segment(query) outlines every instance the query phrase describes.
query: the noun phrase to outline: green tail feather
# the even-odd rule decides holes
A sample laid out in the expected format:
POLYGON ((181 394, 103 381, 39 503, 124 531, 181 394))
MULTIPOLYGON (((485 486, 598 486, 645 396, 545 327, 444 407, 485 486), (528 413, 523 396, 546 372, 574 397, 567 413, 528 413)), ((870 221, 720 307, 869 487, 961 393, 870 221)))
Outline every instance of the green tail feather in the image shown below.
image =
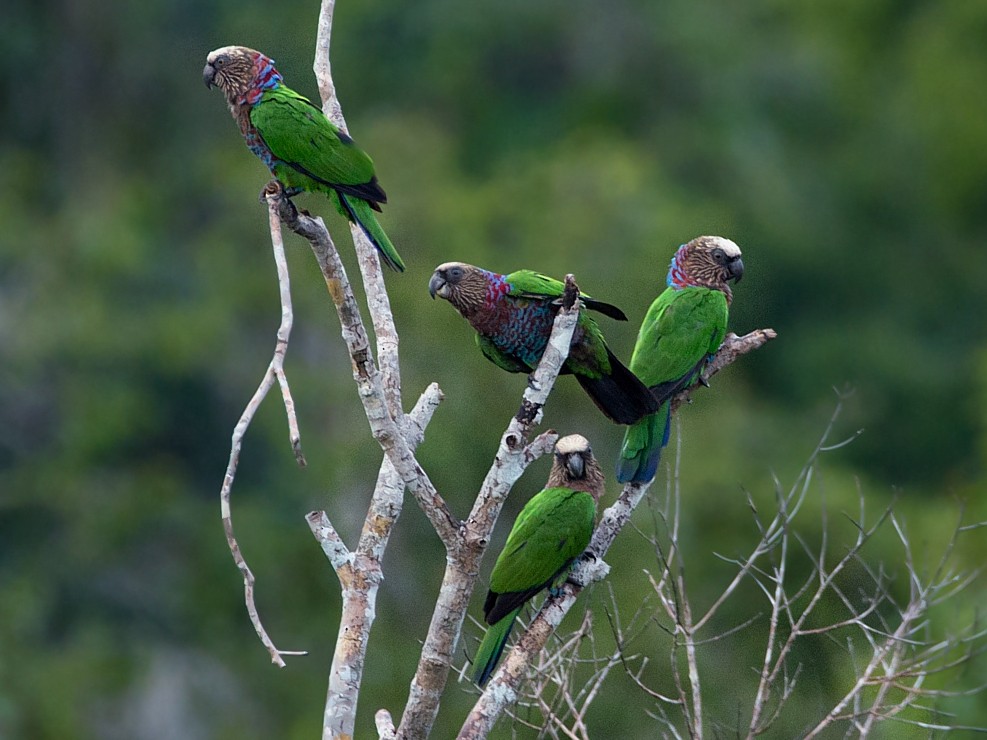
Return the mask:
POLYGON ((351 221, 359 225, 368 238, 374 245, 380 254, 383 261, 394 270, 401 272, 405 271, 405 265, 389 238, 380 225, 370 205, 364 200, 333 191, 332 197, 341 213, 351 221))
POLYGON ((520 611, 519 607, 488 628, 473 661, 474 668, 473 679, 476 684, 483 687, 492 675, 498 664, 511 631, 514 622, 520 611))
POLYGON ((653 479, 657 471, 662 449, 667 445, 670 426, 670 402, 666 401, 661 405, 656 413, 645 417, 635 424, 629 427, 626 431, 617 466, 617 480, 621 483, 633 482, 642 483, 653 479))

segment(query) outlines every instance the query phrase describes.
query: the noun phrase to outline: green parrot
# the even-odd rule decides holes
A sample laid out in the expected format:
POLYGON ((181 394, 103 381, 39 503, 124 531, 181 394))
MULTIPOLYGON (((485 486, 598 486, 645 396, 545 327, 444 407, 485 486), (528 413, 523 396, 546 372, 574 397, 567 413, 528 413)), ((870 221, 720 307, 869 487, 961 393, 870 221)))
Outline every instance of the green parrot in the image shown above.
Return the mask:
POLYGON ((604 491, 604 476, 585 437, 575 434, 559 439, 556 444, 552 468, 545 488, 529 500, 518 516, 492 571, 489 590, 484 605, 484 620, 490 625, 473 661, 475 682, 482 688, 492 675, 500 659, 515 620, 525 603, 542 590, 563 583, 570 565, 588 546, 593 530, 597 504, 604 491))
POLYGON ((210 52, 203 73, 203 80, 207 87, 217 86, 225 93, 230 110, 250 150, 259 157, 291 196, 303 192, 323 192, 344 216, 359 226, 377 249, 383 261, 395 270, 403 271, 406 267, 374 215, 386 201, 386 194, 378 183, 371 158, 355 144, 351 138, 328 120, 317 106, 285 85, 272 60, 260 52, 241 46, 227 46, 210 52))
MULTIPOLYGON (((429 282, 430 295, 448 300, 476 331, 476 343, 487 358, 502 369, 514 373, 532 373, 537 366, 549 339, 565 287, 563 282, 530 270, 520 270, 504 275, 461 262, 450 262, 437 266, 429 282)), ((581 310, 568 355, 560 374, 572 374, 602 412, 616 423, 629 424, 658 409, 650 390, 610 351, 598 326, 587 310, 581 310)), ((581 293, 583 307, 626 322, 626 316, 616 307, 581 293)))
POLYGON ((617 478, 621 483, 650 481, 656 474, 662 449, 667 445, 670 430, 671 398, 697 380, 703 381, 702 372, 705 365, 719 347, 725 337, 732 294, 728 281, 741 279, 744 269, 740 248, 731 240, 716 236, 700 236, 679 247, 672 259, 666 281, 667 287, 652 303, 640 328, 629 367, 651 390, 660 404, 657 412, 643 418, 626 430, 617 468, 617 478))

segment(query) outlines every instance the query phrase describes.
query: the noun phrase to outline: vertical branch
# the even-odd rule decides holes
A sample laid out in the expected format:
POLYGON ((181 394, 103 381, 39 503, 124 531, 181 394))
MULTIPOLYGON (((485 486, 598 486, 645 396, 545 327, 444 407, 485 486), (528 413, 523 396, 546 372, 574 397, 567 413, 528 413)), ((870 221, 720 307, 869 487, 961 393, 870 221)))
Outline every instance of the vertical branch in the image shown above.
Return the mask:
POLYGON ((263 625, 256 607, 254 592, 255 578, 244 557, 234 534, 231 506, 231 492, 239 462, 243 439, 261 403, 275 383, 279 382, 288 421, 290 442, 298 463, 304 467, 305 461, 301 451, 300 439, 293 401, 283 366, 293 322, 289 277, 280 226, 275 203, 268 194, 269 220, 272 245, 279 282, 281 317, 274 353, 267 370, 257 389, 245 408, 234 429, 231 444, 231 453, 221 489, 221 514, 225 535, 233 558, 243 577, 245 604, 249 616, 258 636, 270 655, 273 663, 281 667, 286 666, 281 655, 299 655, 305 652, 281 651, 276 647, 263 625))
POLYGON ((283 242, 280 220, 276 211, 276 205, 269 193, 266 198, 268 205, 269 224, 279 284, 279 293, 281 308, 281 321, 277 334, 276 348, 270 367, 277 379, 282 393, 282 398, 286 413, 289 430, 289 438, 297 463, 303 468, 307 464, 301 449, 301 443, 294 403, 283 366, 293 322, 293 314, 290 289, 290 282, 283 242))
MULTIPOLYGON (((324 512, 311 512, 306 519, 336 573, 341 587, 342 605, 338 634, 331 667, 324 714, 323 739, 352 737, 355 729, 356 712, 370 632, 376 615, 376 599, 383 576, 381 561, 394 525, 400 513, 404 486, 389 460, 384 459, 357 549, 352 552, 348 550, 324 512)), ((425 428, 441 398, 438 386, 432 383, 425 391, 409 416, 409 428, 414 430, 410 443, 414 448, 423 440, 425 428)))
MULTIPOLYGON (((426 418, 413 419, 407 439, 389 412, 382 388, 380 375, 372 358, 360 311, 334 244, 321 219, 300 215, 286 197, 278 201, 280 216, 289 227, 309 241, 321 270, 340 321, 342 335, 350 355, 354 378, 373 435, 381 445, 386 457, 368 512, 360 547, 338 566, 337 573, 342 587, 343 609, 324 715, 323 737, 327 739, 352 735, 366 649, 375 614, 376 595, 382 576, 380 562, 392 528, 400 513, 404 487, 410 489, 444 541, 450 540, 458 524, 414 458, 413 449, 420 440, 426 418)), ((420 400, 420 407, 430 415, 442 395, 434 384, 420 400)))
MULTIPOLYGON (((392 416, 401 426, 403 417, 397 334, 387 292, 385 288, 381 265, 377 252, 360 227, 350 222, 350 230, 358 257, 366 296, 377 345, 377 362, 383 377, 383 388, 387 405, 392 416)), ((314 69, 323 105, 323 112, 332 123, 344 131, 348 131, 332 77, 330 57, 330 46, 335 0, 322 0, 318 24, 314 69)))
POLYGON ((459 524, 415 458, 405 437, 397 422, 388 411, 381 376, 372 358, 360 310, 334 244, 321 219, 298 213, 289 199, 283 197, 278 201, 281 220, 298 234, 308 240, 325 279, 328 291, 340 320, 342 336, 347 345, 353 367, 353 376, 373 435, 405 485, 415 498, 444 543, 451 542, 459 524))
MULTIPOLYGON (((352 737, 355 725, 356 710, 369 635, 375 616, 376 597, 382 577, 381 561, 392 530, 401 512, 405 485, 409 484, 439 533, 449 538, 454 519, 414 459, 413 451, 424 435, 424 429, 442 396, 434 383, 424 393, 409 418, 403 414, 398 353, 398 339, 376 252, 358 227, 352 229, 377 342, 378 366, 374 362, 360 313, 334 245, 321 220, 300 216, 287 199, 279 197, 277 213, 272 200, 272 224, 279 214, 294 231, 310 241, 339 317, 343 337, 351 356, 354 377, 372 432, 386 453, 356 551, 349 551, 324 512, 313 512, 307 519, 337 575, 342 589, 343 608, 327 693, 322 737, 352 737)), ((345 132, 346 126, 332 80, 329 50, 335 1, 327 0, 321 3, 314 67, 326 116, 345 132)))
POLYGON ((482 485, 473 508, 453 542, 447 545, 447 566, 417 670, 411 684, 408 700, 397 734, 399 738, 419 738, 428 736, 434 723, 472 593, 479 573, 479 567, 495 523, 508 492, 529 464, 539 456, 551 450, 556 435, 545 433, 528 445, 526 441, 533 426, 540 422, 543 407, 566 358, 578 317, 578 288, 572 275, 567 275, 565 294, 548 343, 538 366, 529 379, 520 408, 503 435, 496 457, 482 485))
POLYGON ((330 47, 335 0, 322 0, 317 28, 316 50, 313 68, 317 81, 321 99, 323 103, 323 114, 336 125, 345 130, 345 123, 332 78, 330 58, 330 47))
MULTIPOLYGON (((390 459, 385 457, 381 465, 370 506, 358 544, 358 551, 381 561, 387 545, 390 533, 401 512, 405 485, 390 459)), ((437 384, 432 383, 425 390, 412 411, 407 417, 407 435, 409 444, 413 449, 424 439, 424 430, 436 408, 443 398, 442 392, 437 384)))

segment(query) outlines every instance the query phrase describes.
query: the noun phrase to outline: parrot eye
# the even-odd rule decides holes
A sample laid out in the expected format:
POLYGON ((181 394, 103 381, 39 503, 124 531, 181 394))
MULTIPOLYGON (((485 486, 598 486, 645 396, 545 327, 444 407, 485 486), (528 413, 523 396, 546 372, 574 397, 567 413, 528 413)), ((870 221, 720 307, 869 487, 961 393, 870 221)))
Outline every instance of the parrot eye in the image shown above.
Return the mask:
POLYGON ((463 274, 462 268, 458 267, 453 267, 448 272, 448 277, 456 280, 460 280, 463 274))
POLYGON ((717 248, 712 251, 712 258, 716 263, 721 265, 726 263, 727 259, 726 255, 722 249, 717 248))

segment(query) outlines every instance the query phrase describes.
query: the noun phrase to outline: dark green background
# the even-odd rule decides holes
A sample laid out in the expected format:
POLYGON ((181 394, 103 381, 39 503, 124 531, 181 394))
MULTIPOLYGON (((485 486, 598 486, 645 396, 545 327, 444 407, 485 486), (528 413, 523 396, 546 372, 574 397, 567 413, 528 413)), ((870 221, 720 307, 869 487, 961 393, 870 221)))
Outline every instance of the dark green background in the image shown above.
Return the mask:
MULTIPOLYGON (((446 392, 419 457, 454 511, 465 515, 525 383, 482 359, 465 324, 446 303, 428 300, 427 280, 436 263, 460 259, 504 272, 523 267, 576 276, 584 289, 627 310, 629 324, 601 321, 616 353, 628 359, 637 327, 677 245, 702 232, 730 236, 743 247, 748 274, 737 290, 730 326, 738 332, 771 325, 781 338, 723 373, 682 412, 684 521, 695 600, 707 604, 730 572, 712 553, 740 554, 755 541, 743 489, 770 510, 774 475, 787 487, 805 462, 835 403, 834 387, 854 389, 835 436, 865 431, 852 445, 827 455, 801 521, 809 541, 817 539, 823 501, 844 535, 860 486, 872 517, 897 491, 922 567, 931 567, 966 501, 968 520, 985 519, 987 238, 987 6, 982 2, 670 2, 342 0, 337 9, 331 61, 352 136, 373 156, 390 201, 381 219, 410 269, 386 276, 401 338, 406 404, 433 379, 446 392)), ((218 499, 232 427, 268 363, 280 314, 265 211, 256 198, 268 175, 242 144, 220 94, 202 88, 201 69, 209 49, 240 42, 271 54, 290 86, 317 98, 312 65, 318 3, 61 1, 9 6, 0 33, 8 71, 0 85, 0 585, 0 736, 17 738, 305 738, 317 736, 338 615, 338 587, 302 516, 324 507, 350 544, 358 531, 381 456, 367 429, 335 318, 307 244, 287 236, 297 318, 287 363, 310 467, 295 468, 277 396, 268 399, 247 438, 232 503, 241 545, 258 578, 259 607, 279 647, 311 651, 276 671, 252 632, 220 525, 218 499)), ((441 546, 411 502, 388 550, 357 733, 369 737, 378 707, 400 714, 444 564, 441 546)), ((708 707, 724 733, 746 720, 764 619, 706 653, 708 707)), ((802 687, 776 736, 793 736, 846 690, 846 654, 824 643, 808 650, 802 687)), ((570 379, 562 380, 547 409, 546 427, 586 434, 609 471, 621 437, 570 379)), ((597 732, 657 733, 650 702, 616 668, 588 719, 597 732)), ((614 580, 629 617, 649 589, 642 568, 658 568, 645 538, 628 530, 617 543, 614 580)), ((957 628, 985 603, 981 580, 932 622, 939 632, 957 628)), ((450 737, 472 700, 458 685, 449 688, 435 736, 450 737)), ((633 647, 652 656, 651 684, 667 689, 667 647, 657 633, 633 647)), ((298 203, 327 217, 351 271, 356 265, 341 222, 323 199, 307 196, 298 203)), ((520 481, 504 512, 508 522, 548 473, 543 460, 520 481)), ((969 571, 985 558, 984 529, 962 537, 955 567, 969 571)), ((904 584, 900 553, 887 537, 869 553, 904 584)), ((962 724, 987 724, 981 699, 946 703, 962 724)), ((727 627, 766 607, 754 589, 723 618, 727 627)), ((601 640, 608 640, 602 588, 580 602, 597 606, 601 640)), ((963 687, 987 681, 982 661, 955 679, 963 687)), ((635 521, 646 535, 655 528, 644 510, 635 521)))

